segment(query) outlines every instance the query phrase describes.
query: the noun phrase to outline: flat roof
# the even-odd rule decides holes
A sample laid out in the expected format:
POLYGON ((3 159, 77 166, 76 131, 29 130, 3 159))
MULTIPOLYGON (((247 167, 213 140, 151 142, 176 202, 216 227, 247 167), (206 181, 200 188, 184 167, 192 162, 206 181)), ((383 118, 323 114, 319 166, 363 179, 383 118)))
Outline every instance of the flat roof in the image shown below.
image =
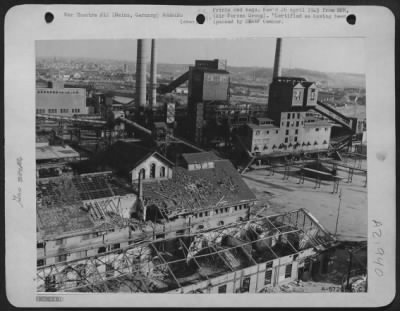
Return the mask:
POLYGON ((199 152, 195 153, 186 153, 182 154, 182 156, 187 163, 190 164, 196 164, 208 162, 212 162, 220 159, 215 153, 211 152, 199 152))
POLYGON ((253 129, 280 129, 279 127, 273 124, 264 124, 260 125, 252 123, 247 123, 247 126, 253 129))
POLYGON ((80 156, 78 152, 76 151, 71 147, 67 145, 62 146, 54 145, 48 145, 44 146, 37 146, 36 149, 36 160, 51 160, 56 159, 75 158, 80 156))

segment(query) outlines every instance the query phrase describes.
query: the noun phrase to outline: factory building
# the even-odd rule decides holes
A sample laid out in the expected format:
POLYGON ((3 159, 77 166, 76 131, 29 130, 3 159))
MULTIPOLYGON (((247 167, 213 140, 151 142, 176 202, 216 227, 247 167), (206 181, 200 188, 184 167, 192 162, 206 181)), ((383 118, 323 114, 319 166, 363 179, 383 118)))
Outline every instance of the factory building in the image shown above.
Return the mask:
POLYGON ((68 145, 49 145, 49 141, 37 138, 36 147, 36 178, 43 178, 54 177, 64 175, 72 175, 72 170, 69 164, 80 160, 80 154, 68 145))
POLYGON ((297 280, 307 281, 330 270, 332 251, 337 242, 307 210, 301 209, 289 213, 272 215, 200 232, 195 234, 185 234, 170 238, 161 238, 143 243, 112 246, 110 250, 105 248, 88 258, 74 259, 62 261, 39 267, 37 271, 37 291, 71 291, 85 292, 93 290, 107 292, 168 293, 250 293, 269 292, 275 287, 297 280))
POLYGON ((307 112, 283 112, 281 116, 280 126, 275 125, 273 120, 268 118, 258 118, 252 123, 247 124, 247 130, 244 139, 246 146, 253 155, 280 155, 299 152, 326 152, 329 146, 331 130, 332 125, 327 120, 323 120, 312 116, 307 116, 307 112))
POLYGON ((37 180, 36 192, 37 222, 37 263, 38 267, 54 263, 72 260, 94 255, 113 247, 118 243, 128 244, 130 230, 125 221, 133 211, 136 197, 132 189, 117 181, 110 173, 99 173, 68 177, 60 177, 37 180))
POLYGON ((318 90, 314 82, 309 82, 302 78, 288 77, 276 77, 270 85, 270 89, 268 109, 268 114, 269 118, 257 118, 251 123, 247 124, 246 133, 243 139, 246 147, 253 155, 261 155, 280 156, 292 153, 308 152, 322 152, 327 151, 329 146, 332 123, 322 116, 310 110, 317 105, 318 90))
MULTIPOLYGON (((66 264, 71 261, 79 261, 82 265, 95 255, 110 252, 117 255, 120 250, 142 241, 169 238, 211 229, 249 219, 249 210, 256 198, 229 161, 220 159, 213 153, 182 154, 181 166, 173 166, 171 162, 156 152, 142 148, 140 154, 138 146, 130 147, 128 143, 118 142, 115 146, 96 159, 96 164, 102 167, 113 167, 118 175, 108 172, 89 173, 80 175, 37 179, 37 233, 38 271, 59 263, 66 264), (130 179, 119 177, 123 171, 130 179), (131 161, 122 165, 127 160, 131 161)), ((58 275, 53 270, 48 277, 41 280, 40 290, 52 290, 53 283, 60 277, 65 278, 70 268, 58 275)), ((109 269, 106 263, 98 269, 109 269)))
POLYGON ((66 116, 70 116, 84 114, 88 114, 88 108, 86 104, 86 90, 83 88, 62 88, 55 87, 51 88, 36 88, 36 114, 52 114, 66 116))
POLYGON ((229 73, 226 69, 226 61, 216 59, 211 61, 201 60, 196 60, 195 65, 189 68, 188 79, 188 111, 190 128, 191 140, 199 144, 203 143, 205 112, 206 108, 209 104, 219 102, 226 103, 228 99, 229 87, 229 73))

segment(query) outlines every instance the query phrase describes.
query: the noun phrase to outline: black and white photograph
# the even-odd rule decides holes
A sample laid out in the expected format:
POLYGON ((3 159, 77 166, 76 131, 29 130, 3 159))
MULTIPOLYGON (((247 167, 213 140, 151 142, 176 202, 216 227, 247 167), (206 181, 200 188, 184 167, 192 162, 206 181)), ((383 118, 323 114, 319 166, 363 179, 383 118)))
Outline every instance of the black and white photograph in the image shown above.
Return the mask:
POLYGON ((37 290, 41 292, 188 293, 367 292, 367 139, 364 47, 362 38, 240 38, 236 39, 172 39, 36 41, 36 175, 37 251, 37 290))
POLYGON ((396 293, 396 185, 394 16, 388 8, 359 6, 301 6, 243 5, 221 6, 120 5, 23 5, 11 8, 5 18, 5 250, 6 294, 10 305, 21 307, 136 307, 203 308, 260 307, 380 307, 390 304, 396 293))

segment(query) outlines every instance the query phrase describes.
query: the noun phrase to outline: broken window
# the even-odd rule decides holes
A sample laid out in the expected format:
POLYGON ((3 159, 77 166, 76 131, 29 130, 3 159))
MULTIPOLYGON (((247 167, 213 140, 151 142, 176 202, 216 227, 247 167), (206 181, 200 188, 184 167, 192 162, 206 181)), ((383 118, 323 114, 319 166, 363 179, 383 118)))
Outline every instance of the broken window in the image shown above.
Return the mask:
POLYGON ((44 259, 41 259, 37 260, 37 265, 38 267, 46 265, 45 264, 45 260, 44 259))
POLYGON ((227 289, 227 285, 225 284, 226 285, 219 286, 218 289, 218 293, 226 293, 227 289))
POLYGON ((265 275, 264 285, 270 285, 272 282, 272 264, 273 266, 272 260, 271 262, 267 262, 266 264, 266 268, 265 275))
POLYGON ((103 253, 107 252, 106 251, 106 247, 100 247, 98 250, 98 254, 103 253))
POLYGON ((241 290, 242 294, 244 292, 249 292, 250 284, 250 276, 248 277, 243 278, 241 285, 241 290))
POLYGON ((288 278, 290 278, 292 274, 292 264, 288 264, 287 266, 286 264, 285 273, 285 279, 288 278))
POLYGON ((106 270, 106 277, 110 277, 114 276, 114 272, 113 265, 111 263, 107 263, 105 266, 106 270))
POLYGON ((44 248, 44 243, 42 242, 38 242, 37 244, 37 248, 44 248))
POLYGON ((111 248, 113 250, 121 248, 120 247, 120 243, 115 243, 117 244, 113 244, 111 248))

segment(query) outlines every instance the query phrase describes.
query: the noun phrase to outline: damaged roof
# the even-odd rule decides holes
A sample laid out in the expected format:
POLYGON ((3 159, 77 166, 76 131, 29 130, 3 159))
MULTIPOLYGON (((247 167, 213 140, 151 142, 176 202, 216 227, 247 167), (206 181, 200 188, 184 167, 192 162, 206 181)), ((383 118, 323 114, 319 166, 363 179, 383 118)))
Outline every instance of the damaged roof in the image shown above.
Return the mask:
POLYGON ((49 208, 37 208, 37 226, 44 238, 48 238, 52 236, 56 237, 57 236, 65 235, 72 232, 81 232, 91 230, 95 227, 95 225, 88 213, 80 208, 79 204, 71 204, 73 205, 60 206, 49 208))
POLYGON ((62 177, 47 179, 41 179, 36 182, 36 192, 37 208, 59 207, 74 204, 78 204, 82 201, 110 197, 126 195, 135 192, 118 181, 109 173, 99 173, 68 177, 62 177))
POLYGON ((194 211, 212 208, 219 206, 229 206, 235 204, 256 199, 254 194, 245 183, 230 161, 226 160, 216 160, 214 168, 190 171, 180 167, 173 168, 172 179, 143 183, 143 194, 146 205, 156 205, 166 216, 171 217, 175 215, 193 212, 194 211))
MULTIPOLYGON (((170 292, 180 288, 190 290, 189 286, 194 283, 203 282, 205 288, 217 277, 249 267, 255 267, 254 272, 259 264, 264 266, 267 262, 271 263, 271 268, 280 264, 276 259, 292 255, 289 262, 294 261, 301 261, 335 246, 336 240, 318 221, 314 216, 304 209, 300 209, 291 212, 268 216, 258 217, 252 220, 220 227, 191 235, 184 235, 172 238, 152 241, 130 246, 125 254, 132 260, 133 264, 128 273, 123 273, 116 277, 112 274, 108 275, 106 271, 99 272, 108 285, 105 291, 116 290, 128 284, 133 292, 170 292), (136 254, 146 254, 146 256, 140 256, 136 254), (147 263, 151 263, 151 270, 147 263), (130 279, 125 278, 130 275, 130 279)), ((86 279, 76 288, 80 291, 90 290, 91 282, 86 279)), ((102 253, 92 259, 102 261, 102 253)), ((63 286, 62 281, 57 286, 63 286)), ((75 262, 81 260, 76 258, 75 262)))
POLYGON ((115 211, 108 210, 103 206, 96 204, 91 204, 89 208, 84 209, 85 203, 84 201, 124 195, 133 194, 133 190, 123 185, 109 174, 92 174, 70 177, 53 178, 48 180, 41 180, 37 181, 37 227, 41 235, 46 239, 68 235, 72 233, 77 233, 90 232, 94 230, 106 230, 111 228, 124 226, 124 222, 119 214, 115 211))

